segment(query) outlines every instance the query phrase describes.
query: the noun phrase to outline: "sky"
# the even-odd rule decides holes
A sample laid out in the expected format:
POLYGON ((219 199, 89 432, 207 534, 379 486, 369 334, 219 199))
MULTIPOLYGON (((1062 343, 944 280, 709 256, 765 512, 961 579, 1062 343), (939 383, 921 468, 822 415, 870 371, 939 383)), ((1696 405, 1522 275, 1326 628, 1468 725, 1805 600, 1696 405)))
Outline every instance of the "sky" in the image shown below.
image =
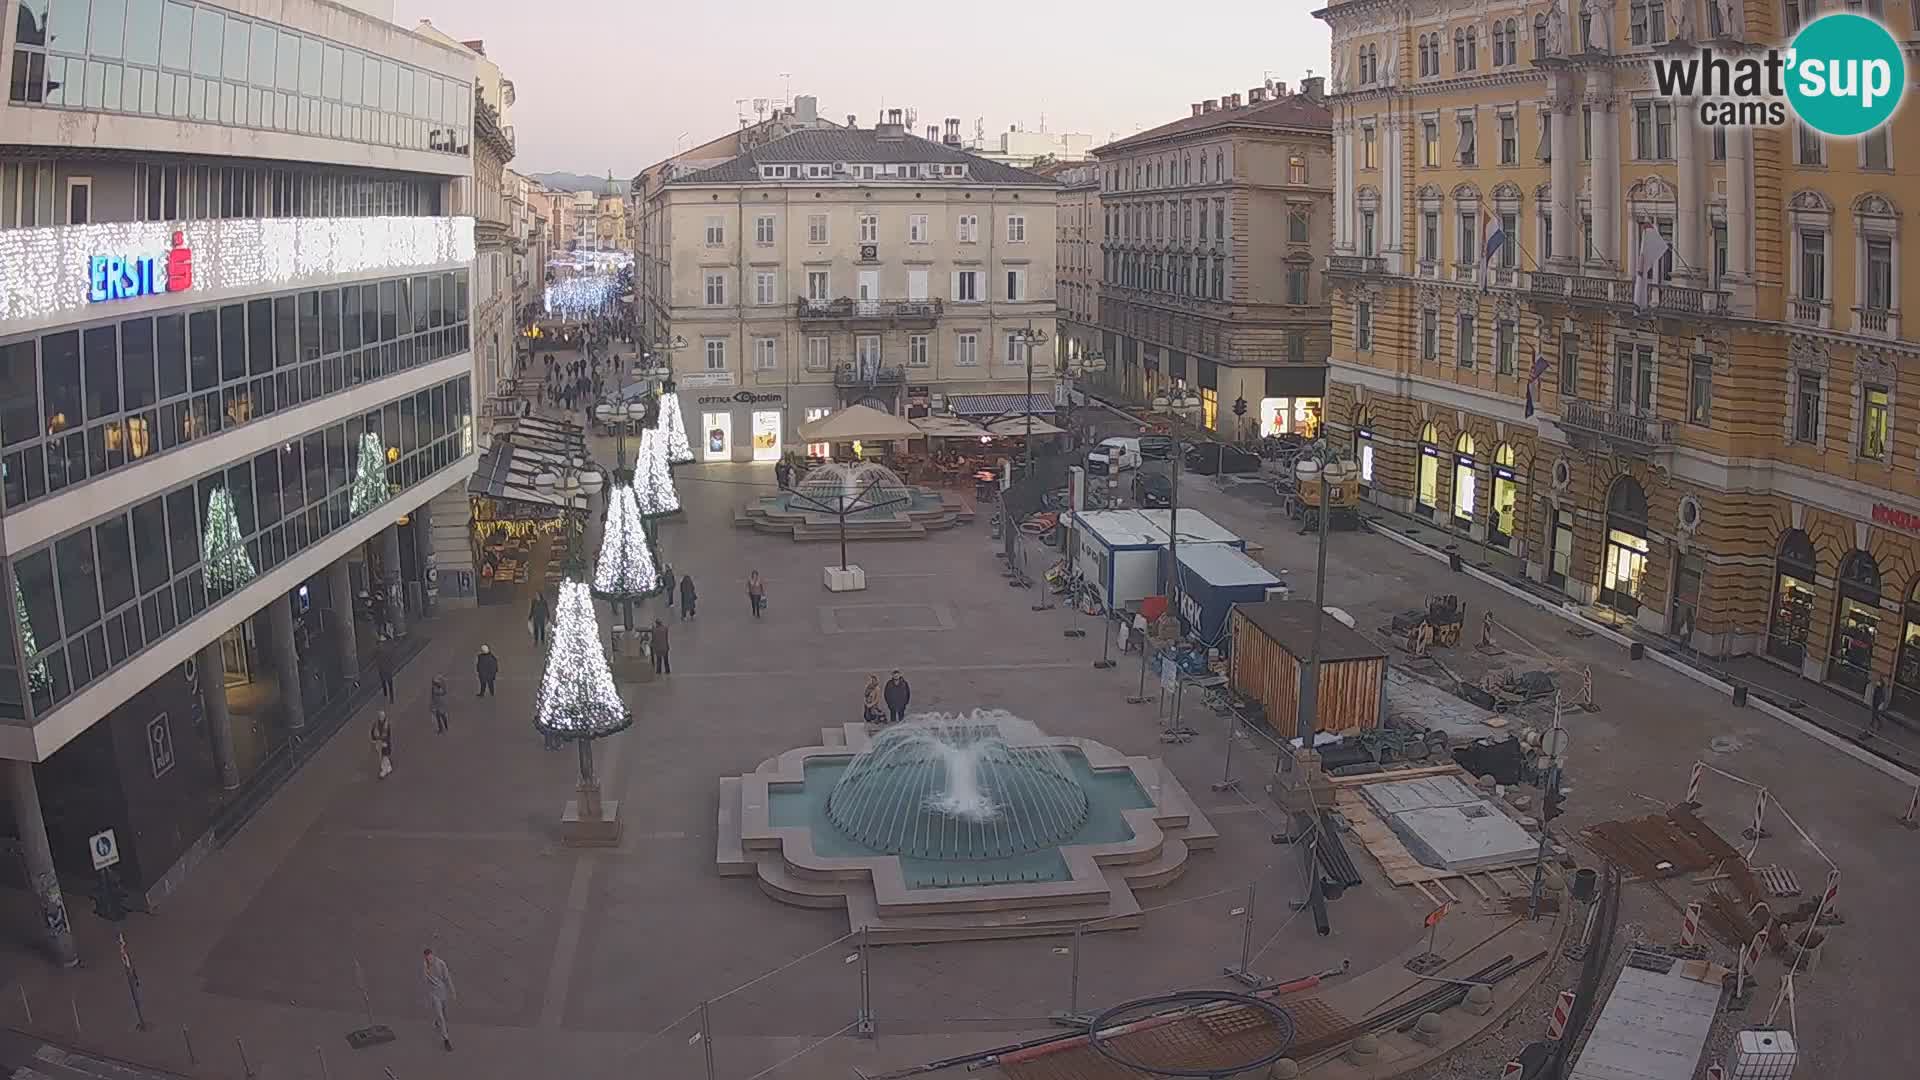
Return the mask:
POLYGON ((411 28, 423 17, 457 40, 479 39, 517 89, 512 113, 519 173, 567 171, 627 178, 655 161, 729 131, 754 99, 813 94, 823 115, 840 121, 850 112, 870 127, 882 107, 915 108, 918 130, 957 115, 968 138, 981 117, 989 138, 1012 125, 1089 134, 1096 144, 1187 115, 1191 102, 1241 93, 1269 78, 1295 85, 1308 72, 1327 75, 1329 33, 1309 12, 1323 5, 1309 0, 1227 0, 1189 8, 1154 6, 1135 19, 1107 4, 990 0, 921 8, 832 0, 811 4, 782 0, 734 0, 730 3, 595 0, 395 0, 395 22, 411 28))

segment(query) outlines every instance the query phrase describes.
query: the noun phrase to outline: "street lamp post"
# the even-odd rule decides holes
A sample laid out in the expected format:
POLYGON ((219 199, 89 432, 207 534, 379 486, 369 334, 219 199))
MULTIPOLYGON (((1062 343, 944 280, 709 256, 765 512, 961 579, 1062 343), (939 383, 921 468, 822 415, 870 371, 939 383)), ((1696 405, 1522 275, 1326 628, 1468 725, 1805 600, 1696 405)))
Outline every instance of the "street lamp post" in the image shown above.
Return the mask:
POLYGON ((1049 341, 1049 335, 1044 328, 1033 328, 1030 323, 1025 329, 1012 332, 1010 338, 1021 343, 1026 374, 1026 392, 1023 406, 1026 416, 1024 467, 1025 474, 1031 478, 1033 471, 1032 424, 1033 420, 1032 397, 1033 360, 1035 347, 1049 341))

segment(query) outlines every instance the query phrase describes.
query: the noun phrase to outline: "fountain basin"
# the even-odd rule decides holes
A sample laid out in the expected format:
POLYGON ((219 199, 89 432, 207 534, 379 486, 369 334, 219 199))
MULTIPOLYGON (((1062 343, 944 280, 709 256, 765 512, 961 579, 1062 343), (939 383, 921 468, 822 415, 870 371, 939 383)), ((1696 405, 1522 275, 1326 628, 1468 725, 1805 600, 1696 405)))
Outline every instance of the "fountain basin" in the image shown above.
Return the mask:
POLYGON ((848 508, 845 532, 848 539, 903 539, 924 537, 930 530, 946 528, 972 521, 973 513, 956 496, 903 481, 891 469, 877 463, 827 464, 816 466, 794 489, 756 498, 736 512, 734 524, 766 532, 787 534, 797 541, 838 541, 841 537, 840 507, 848 508))

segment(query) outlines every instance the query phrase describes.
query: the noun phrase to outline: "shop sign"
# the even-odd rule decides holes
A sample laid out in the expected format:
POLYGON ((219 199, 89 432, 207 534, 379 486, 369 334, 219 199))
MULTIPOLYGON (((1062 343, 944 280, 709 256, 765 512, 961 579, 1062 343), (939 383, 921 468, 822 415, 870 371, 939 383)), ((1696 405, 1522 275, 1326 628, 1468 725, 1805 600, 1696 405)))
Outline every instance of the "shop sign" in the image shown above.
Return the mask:
POLYGON ((1873 523, 1920 534, 1920 514, 1888 506, 1883 504, 1875 503, 1872 508, 1873 523))
POLYGON ((734 374, 730 371, 698 371, 675 376, 675 381, 681 386, 688 388, 708 388, 729 387, 734 385, 734 374))
POLYGON ((173 769, 176 760, 167 713, 160 713, 147 723, 147 741, 152 775, 156 780, 173 769))
POLYGON ((93 303, 188 291, 193 287, 192 250, 184 244, 183 232, 172 233, 172 245, 165 254, 125 256, 95 255, 89 258, 89 300, 93 303))
POLYGON ((744 389, 732 395, 711 395, 698 398, 698 403, 702 405, 717 405, 733 403, 748 405, 759 404, 776 404, 785 401, 781 393, 755 393, 744 389))

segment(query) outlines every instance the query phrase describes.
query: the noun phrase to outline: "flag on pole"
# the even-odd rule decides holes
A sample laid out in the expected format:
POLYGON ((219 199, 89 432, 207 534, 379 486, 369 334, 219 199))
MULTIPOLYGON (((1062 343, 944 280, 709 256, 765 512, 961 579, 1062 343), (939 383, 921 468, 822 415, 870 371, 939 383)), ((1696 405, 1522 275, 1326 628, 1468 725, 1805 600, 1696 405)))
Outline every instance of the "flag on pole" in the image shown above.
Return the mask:
POLYGON ((1436 927, 1446 916, 1450 909, 1450 903, 1443 903, 1438 907, 1434 908, 1425 918, 1425 927, 1431 929, 1436 927))
POLYGON ((1671 244, 1649 223, 1643 227, 1635 269, 1633 302, 1636 309, 1645 309, 1649 302, 1649 289, 1658 274, 1662 263, 1671 249, 1671 244))
POLYGON ((1486 220, 1485 237, 1480 272, 1482 292, 1490 286, 1492 262, 1507 240, 1502 223, 1497 214, 1488 214, 1486 220))
POLYGON ((1525 400, 1525 417, 1532 417, 1535 412, 1535 388, 1546 371, 1548 365, 1546 359, 1536 344, 1534 356, 1526 389, 1525 400))

